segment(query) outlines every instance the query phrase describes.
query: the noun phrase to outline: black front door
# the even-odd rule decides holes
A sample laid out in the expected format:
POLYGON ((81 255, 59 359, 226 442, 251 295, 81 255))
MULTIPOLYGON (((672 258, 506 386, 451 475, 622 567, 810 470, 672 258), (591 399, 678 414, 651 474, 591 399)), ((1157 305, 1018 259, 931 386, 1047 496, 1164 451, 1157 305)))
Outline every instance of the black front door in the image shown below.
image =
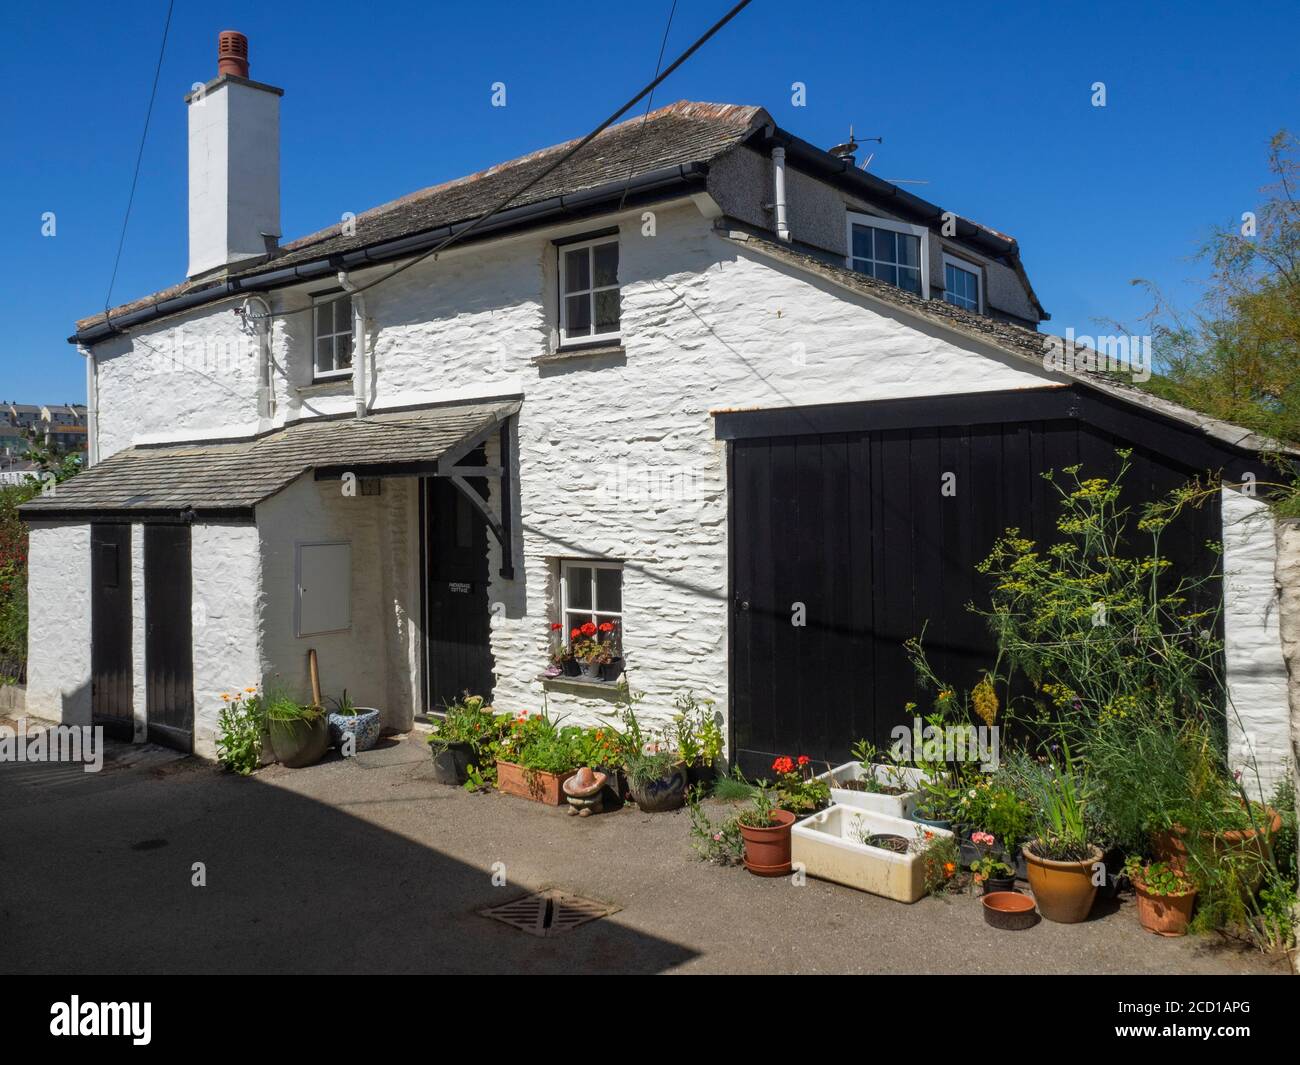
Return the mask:
MULTIPOLYGON (((426 629, 428 676, 426 708, 434 711, 470 692, 490 700, 494 683, 490 643, 486 522, 474 506, 446 478, 430 478, 425 481, 426 603, 426 629)), ((484 479, 474 477, 468 483, 483 496, 486 491, 484 479)))
POLYGON ((92 724, 103 726, 108 737, 129 741, 133 738, 132 597, 131 526, 127 524, 91 524, 91 561, 92 601, 91 606, 92 724))
POLYGON ((193 750, 192 584, 191 573, 191 531, 188 525, 150 524, 145 526, 146 679, 148 731, 150 741, 186 751, 193 750))

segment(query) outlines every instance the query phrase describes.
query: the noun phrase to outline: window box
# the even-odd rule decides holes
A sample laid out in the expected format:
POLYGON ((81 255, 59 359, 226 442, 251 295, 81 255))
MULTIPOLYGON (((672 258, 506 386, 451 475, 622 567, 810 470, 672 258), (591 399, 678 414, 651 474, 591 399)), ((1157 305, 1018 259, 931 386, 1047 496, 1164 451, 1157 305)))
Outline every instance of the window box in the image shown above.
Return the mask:
POLYGON ((929 232, 925 227, 870 215, 849 212, 847 219, 847 264, 849 268, 869 275, 927 299, 930 295, 929 270, 929 232))

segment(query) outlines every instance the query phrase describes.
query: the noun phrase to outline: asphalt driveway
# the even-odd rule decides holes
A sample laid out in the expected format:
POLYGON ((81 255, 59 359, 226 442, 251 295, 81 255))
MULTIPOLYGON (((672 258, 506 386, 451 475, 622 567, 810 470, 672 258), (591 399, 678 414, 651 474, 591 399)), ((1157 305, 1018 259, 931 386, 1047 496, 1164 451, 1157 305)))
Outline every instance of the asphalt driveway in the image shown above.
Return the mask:
POLYGON ((999 933, 984 926, 977 899, 963 896, 905 906, 812 879, 800 887, 693 860, 685 812, 649 815, 630 807, 587 819, 500 794, 473 795, 434 783, 424 738, 415 733, 351 761, 333 760, 304 771, 271 767, 242 779, 158 748, 111 745, 103 772, 88 775, 70 766, 0 764, 0 970, 11 973, 397 972, 636 973, 678 972, 1282 973, 1287 967, 1215 938, 1167 940, 1140 931, 1130 903, 1112 904, 1081 927, 1041 924, 1022 933, 999 933), (540 888, 557 888, 616 906, 616 912, 561 936, 540 939, 483 917, 478 911, 540 888), (197 862, 207 883, 195 886, 197 862))

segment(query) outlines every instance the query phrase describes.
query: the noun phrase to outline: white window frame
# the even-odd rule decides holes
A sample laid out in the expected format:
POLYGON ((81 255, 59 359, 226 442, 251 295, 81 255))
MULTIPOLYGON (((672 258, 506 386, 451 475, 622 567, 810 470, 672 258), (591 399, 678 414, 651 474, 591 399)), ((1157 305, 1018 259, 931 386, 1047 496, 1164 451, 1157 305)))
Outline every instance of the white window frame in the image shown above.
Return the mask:
POLYGON ((919 246, 920 250, 919 263, 921 286, 921 298, 930 299, 929 248, 929 230, 925 227, 868 214, 848 211, 846 219, 846 265, 850 270, 854 270, 853 239, 853 228, 856 224, 919 237, 919 246))
MULTIPOLYGON (((620 644, 622 639, 624 611, 597 610, 596 593, 596 569, 618 570, 621 575, 625 568, 622 562, 574 558, 560 560, 559 573, 559 619, 565 648, 571 645, 569 616, 576 613, 586 613, 591 621, 598 623, 597 618, 617 619, 620 644), (570 608, 569 571, 574 568, 591 568, 591 608, 570 608)), ((620 580, 621 601, 625 593, 625 588, 620 580)))
POLYGON ((621 293, 622 281, 618 280, 614 285, 595 286, 594 248, 612 243, 617 247, 619 255, 619 269, 621 270, 621 244, 618 234, 607 234, 600 237, 564 243, 557 246, 559 289, 559 343, 561 347, 587 344, 619 342, 622 337, 621 327, 622 319, 621 293), (592 332, 572 337, 567 336, 567 300, 574 296, 584 295, 588 296, 593 331, 596 323, 595 293, 612 290, 619 293, 620 304, 619 329, 603 333, 592 332), (590 287, 574 292, 566 292, 567 255, 572 252, 587 249, 590 287))
MULTIPOLYGON (((352 365, 342 369, 336 368, 328 371, 321 371, 316 364, 318 341, 327 337, 331 339, 331 364, 337 367, 337 338, 343 336, 353 337, 355 330, 354 318, 355 309, 351 304, 351 295, 344 291, 319 294, 313 297, 311 360, 313 378, 315 382, 351 378, 353 371, 352 365), (333 316, 333 304, 345 299, 349 300, 348 328, 346 332, 333 330, 322 334, 319 330, 319 313, 321 308, 327 306, 331 308, 331 320, 333 316)), ((352 351, 352 363, 354 366, 358 354, 352 351)))
MULTIPOLYGON (((949 265, 974 275, 976 279, 976 313, 984 314, 984 294, 983 271, 979 264, 952 254, 945 250, 943 256, 945 302, 949 302, 947 298, 947 284, 946 269, 949 265)), ((961 307, 960 303, 951 305, 961 307)))

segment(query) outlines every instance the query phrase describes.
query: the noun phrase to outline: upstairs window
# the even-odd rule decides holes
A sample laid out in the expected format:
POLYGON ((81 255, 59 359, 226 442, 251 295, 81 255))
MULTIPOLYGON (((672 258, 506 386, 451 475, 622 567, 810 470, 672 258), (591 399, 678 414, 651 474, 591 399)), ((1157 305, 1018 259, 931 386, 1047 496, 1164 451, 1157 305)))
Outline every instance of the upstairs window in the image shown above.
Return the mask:
POLYGON ((973 263, 945 254, 944 259, 945 285, 944 300, 949 303, 978 313, 982 310, 980 269, 973 263))
POLYGON ((316 298, 314 309, 314 376, 317 381, 350 376, 352 366, 353 330, 351 296, 345 294, 341 296, 330 295, 316 298))
POLYGON ((850 214, 848 226, 849 267, 863 273, 928 299, 928 231, 923 227, 867 215, 850 214))
POLYGON ((620 337, 620 295, 618 278, 619 248, 617 239, 598 238, 559 247, 560 273, 560 345, 598 341, 617 341, 620 337))

